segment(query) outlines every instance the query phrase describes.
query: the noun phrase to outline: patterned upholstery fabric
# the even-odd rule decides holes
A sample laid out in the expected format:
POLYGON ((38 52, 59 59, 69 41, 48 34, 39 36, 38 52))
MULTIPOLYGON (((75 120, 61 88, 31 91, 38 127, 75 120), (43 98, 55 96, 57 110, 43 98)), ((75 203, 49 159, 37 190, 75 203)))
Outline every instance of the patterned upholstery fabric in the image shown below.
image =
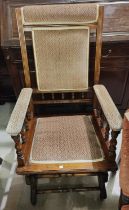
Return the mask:
POLYGON ((94 90, 98 99, 99 102, 101 106, 107 120, 111 129, 115 131, 120 130, 122 127, 122 118, 110 96, 106 88, 102 85, 94 85, 94 90))
POLYGON ((56 5, 44 5, 24 6, 22 9, 23 20, 23 24, 27 24, 25 25, 32 24, 42 24, 40 23, 47 24, 82 24, 96 22, 98 17, 98 10, 99 6, 96 4, 86 4, 82 3, 84 4, 66 4, 60 5, 62 4, 56 5))
POLYGON ((121 155, 120 170, 120 186, 124 195, 129 197, 129 111, 128 109, 127 113, 125 113, 123 125, 122 143, 121 151, 121 155))
POLYGON ((88 73, 89 61, 88 63, 89 57, 89 29, 86 27, 71 27, 63 28, 59 29, 54 27, 54 29, 44 28, 38 28, 32 29, 34 53, 36 67, 36 71, 38 88, 41 91, 47 92, 64 91, 73 91, 86 90, 88 87, 88 73))
POLYGON ((34 136, 33 143, 31 151, 30 162, 35 163, 39 162, 40 163, 56 163, 79 162, 95 162, 104 160, 104 155, 93 127, 90 117, 80 115, 78 116, 68 116, 50 117, 40 118, 38 119, 34 136))
POLYGON ((124 205, 121 210, 129 210, 129 205, 124 205))
POLYGON ((20 132, 22 128, 23 124, 26 114, 27 110, 30 100, 32 93, 32 89, 30 88, 23 88, 20 94, 16 104, 12 113, 7 127, 6 132, 12 136, 17 136, 20 132))
POLYGON ((125 116, 129 122, 129 110, 127 110, 127 113, 126 111, 125 116))
POLYGON ((73 4, 41 5, 23 6, 21 10, 23 25, 34 25, 28 29, 32 31, 32 36, 34 52, 34 56, 36 69, 36 75, 38 90, 43 92, 76 91, 83 91, 87 90, 88 86, 88 80, 89 58, 89 28, 83 25, 87 23, 96 23, 98 18, 99 10, 99 4, 82 4, 73 4), (51 24, 51 27, 47 25, 51 24))

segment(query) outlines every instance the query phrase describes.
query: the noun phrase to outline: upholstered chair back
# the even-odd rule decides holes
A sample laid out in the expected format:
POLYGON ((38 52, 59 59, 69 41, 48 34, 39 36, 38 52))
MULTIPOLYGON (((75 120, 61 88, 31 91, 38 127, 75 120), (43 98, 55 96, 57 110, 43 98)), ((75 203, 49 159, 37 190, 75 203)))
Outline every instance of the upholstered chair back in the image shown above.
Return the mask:
MULTIPOLYGON (((52 92, 69 91, 67 92, 86 91, 89 86, 89 50, 90 32, 92 27, 96 30, 99 16, 99 6, 96 4, 67 4, 61 5, 46 5, 28 6, 24 6, 18 14, 17 10, 17 16, 19 32, 21 32, 20 40, 21 44, 21 48, 25 42, 24 35, 26 31, 31 31, 32 37, 32 41, 34 57, 36 73, 37 87, 39 91, 46 92, 52 92)), ((22 56, 25 69, 25 76, 27 71, 26 70, 27 62, 25 54, 25 45, 24 44, 23 54, 22 56)))

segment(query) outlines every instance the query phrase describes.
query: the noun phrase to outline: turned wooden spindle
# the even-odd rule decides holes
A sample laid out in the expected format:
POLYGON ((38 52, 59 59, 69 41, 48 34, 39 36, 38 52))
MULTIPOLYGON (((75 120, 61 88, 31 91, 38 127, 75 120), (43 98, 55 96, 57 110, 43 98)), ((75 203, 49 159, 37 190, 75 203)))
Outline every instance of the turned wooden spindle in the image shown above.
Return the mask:
POLYGON ((103 128, 103 124, 102 115, 103 115, 102 110, 103 109, 99 108, 98 113, 99 125, 100 128, 103 128))
POLYGON ((82 92, 81 97, 83 100, 85 97, 84 92, 82 92))
POLYGON ((26 117, 24 121, 24 126, 26 131, 29 131, 29 123, 27 117, 26 117))
POLYGON ((26 116, 27 120, 30 121, 31 119, 31 112, 32 111, 28 110, 26 116))
POLYGON ((111 138, 109 146, 109 156, 110 160, 115 161, 116 155, 116 150, 117 138, 120 132, 121 131, 111 131, 111 138))
POLYGON ((33 111, 32 112, 33 108, 33 107, 32 103, 30 103, 27 111, 26 117, 29 122, 31 120, 33 116, 32 117, 33 111))
POLYGON ((94 108, 94 115, 97 119, 99 115, 98 116, 98 112, 97 108, 94 108))
POLYGON ((105 142, 109 140, 109 136, 110 128, 108 123, 106 121, 105 123, 104 132, 104 136, 105 142))
POLYGON ((43 94, 41 94, 42 100, 45 100, 45 94, 41 93, 43 94))
POLYGON ((75 98, 75 94, 73 92, 72 94, 72 100, 76 99, 75 98))
POLYGON ((17 156, 18 163, 18 167, 21 167, 25 165, 24 156, 22 150, 22 146, 20 142, 20 135, 16 135, 18 136, 11 136, 15 143, 15 147, 17 156))
POLYGON ((65 96, 65 94, 63 92, 61 95, 61 99, 64 100, 65 96))
POLYGON ((51 93, 52 100, 56 99, 55 98, 55 94, 53 93, 51 93))
POLYGON ((26 143, 26 142, 25 129, 23 128, 21 132, 20 131, 22 142, 22 144, 26 143))

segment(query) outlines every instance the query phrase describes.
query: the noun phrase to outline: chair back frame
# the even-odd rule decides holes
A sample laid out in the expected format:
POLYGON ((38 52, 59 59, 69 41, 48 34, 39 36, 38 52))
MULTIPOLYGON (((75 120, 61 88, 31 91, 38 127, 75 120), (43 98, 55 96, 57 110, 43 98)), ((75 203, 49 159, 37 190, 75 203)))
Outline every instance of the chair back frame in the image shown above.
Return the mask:
MULTIPOLYGON (((27 87, 31 87, 31 81, 30 76, 28 59, 27 52, 26 40, 25 35, 25 31, 31 31, 32 27, 35 27, 35 25, 31 24, 25 25, 23 22, 22 13, 22 9, 20 8, 16 8, 16 15, 18 30, 19 34, 19 38, 20 42, 21 50, 23 65, 23 69, 25 81, 25 86, 27 87)), ((104 8, 103 6, 99 6, 98 18, 97 22, 93 23, 86 23, 85 26, 86 27, 89 27, 89 29, 95 29, 96 31, 96 49, 95 62, 94 79, 94 84, 98 84, 99 83, 100 71, 101 52, 102 44, 102 37, 103 19, 104 8)), ((82 24, 81 24, 76 27, 85 27, 82 24)), ((40 25, 36 25, 36 27, 42 26, 40 25)), ((47 27, 48 26, 46 24, 45 27, 47 27)), ((48 25, 49 28, 51 26, 49 25, 48 25)))

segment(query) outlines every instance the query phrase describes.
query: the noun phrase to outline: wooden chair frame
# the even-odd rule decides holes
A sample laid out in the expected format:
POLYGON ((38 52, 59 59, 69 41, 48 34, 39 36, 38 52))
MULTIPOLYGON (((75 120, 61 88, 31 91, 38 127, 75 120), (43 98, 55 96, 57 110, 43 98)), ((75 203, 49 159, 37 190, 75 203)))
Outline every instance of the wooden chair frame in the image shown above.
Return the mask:
MULTIPOLYGON (((23 63, 23 68, 24 72, 25 80, 26 87, 31 87, 31 83, 29 69, 28 59, 27 52, 26 43, 25 38, 24 31, 28 31, 30 28, 31 27, 35 26, 33 25, 27 25, 23 27, 23 25, 21 13, 21 9, 17 7, 16 12, 17 24, 18 28, 20 44, 21 48, 22 59, 23 63)), ((100 71, 100 63, 101 57, 102 39, 102 34, 103 20, 104 6, 100 6, 99 13, 99 18, 97 23, 89 23, 84 25, 87 26, 91 29, 96 29, 96 51, 95 66, 94 83, 94 84, 98 84, 99 83, 100 71)), ((37 27, 39 26, 41 25, 37 25, 37 27)))
MULTIPOLYGON (((100 140, 103 149, 105 153, 105 158, 103 161, 91 163, 64 163, 63 165, 57 164, 29 164, 29 156, 31 148, 36 122, 36 118, 33 118, 33 102, 31 99, 30 102, 25 119, 20 133, 16 135, 12 135, 12 139, 14 140, 17 155, 18 165, 17 170, 16 170, 18 174, 25 175, 26 182, 31 188, 31 202, 35 206, 37 198, 37 194, 47 190, 39 190, 37 184, 37 179, 45 177, 55 177, 62 176, 77 175, 81 174, 86 175, 98 176, 99 185, 95 187, 83 187, 81 186, 77 188, 73 187, 71 189, 76 191, 83 190, 100 190, 100 198, 103 199, 107 197, 106 193, 105 184, 108 179, 108 171, 113 171, 117 170, 117 166, 115 161, 116 153, 115 151, 117 142, 116 139, 119 133, 120 133, 120 129, 113 129, 111 133, 111 140, 109 141, 110 124, 106 118, 99 101, 96 96, 94 96, 93 105, 93 111, 92 122, 94 126, 96 133, 100 140)), ((19 38, 20 42, 22 57, 26 89, 31 87, 31 81, 29 71, 29 67, 28 60, 26 43, 25 38, 24 31, 29 30, 32 25, 27 26, 23 26, 21 14, 21 9, 17 7, 16 11, 16 15, 19 34, 19 38)), ((94 80, 94 84, 99 84, 100 70, 101 51, 102 45, 102 33, 103 19, 104 7, 100 5, 99 12, 99 17, 97 23, 89 23, 88 26, 89 27, 96 30, 96 50, 95 65, 94 80)), ((66 103, 65 99, 57 102, 66 103)), ((68 191, 69 189, 63 188, 62 191, 68 191)), ((54 189, 55 192, 62 190, 54 189)), ((50 192, 53 189, 49 189, 50 192)), ((37 92, 39 90, 34 90, 37 92)))

